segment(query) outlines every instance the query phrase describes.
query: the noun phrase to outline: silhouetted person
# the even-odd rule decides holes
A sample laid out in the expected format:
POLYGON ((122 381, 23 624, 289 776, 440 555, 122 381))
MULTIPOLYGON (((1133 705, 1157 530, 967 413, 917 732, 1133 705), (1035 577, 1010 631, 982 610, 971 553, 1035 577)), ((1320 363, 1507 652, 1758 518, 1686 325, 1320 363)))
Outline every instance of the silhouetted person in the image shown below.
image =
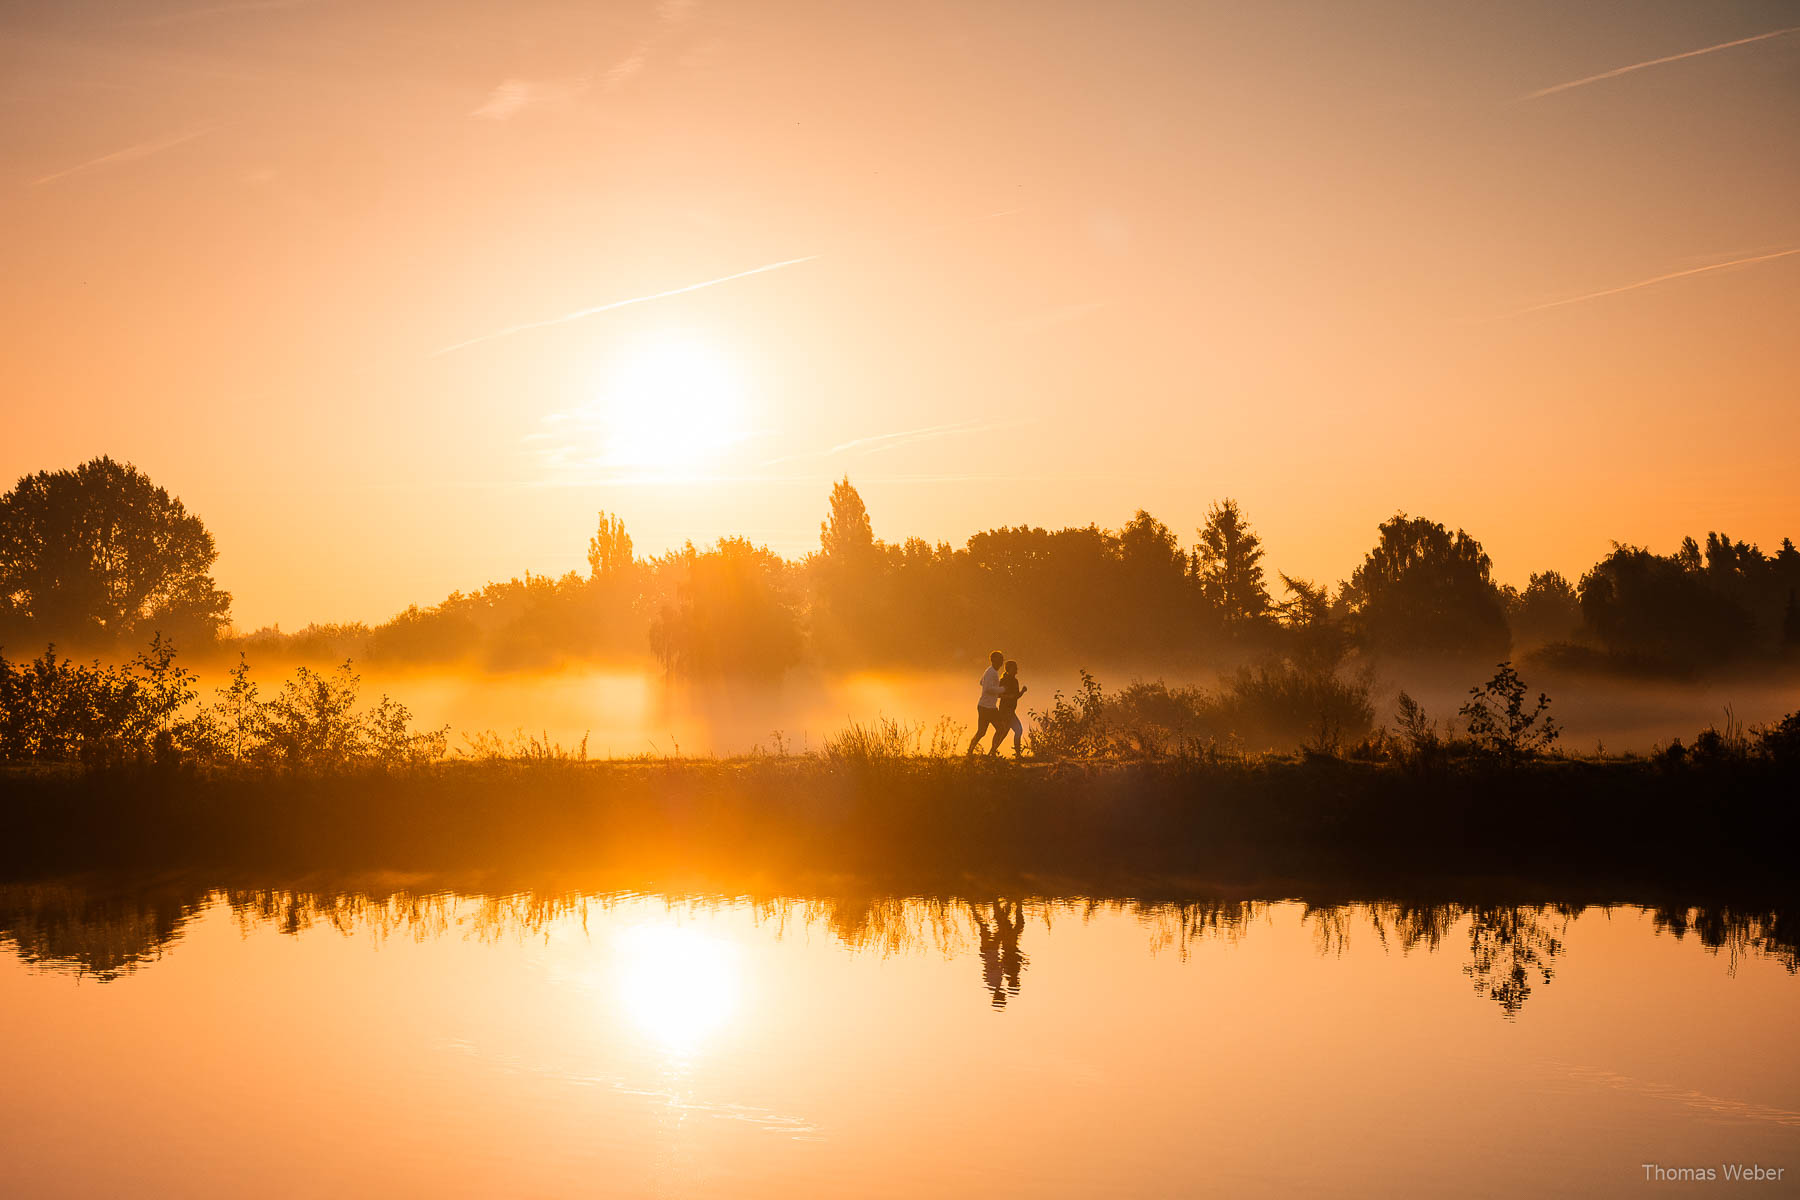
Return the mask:
POLYGON ((1020 756, 1023 730, 1022 722, 1016 713, 1019 700, 1027 689, 1021 684, 1018 677, 1018 662, 1009 659, 1004 665, 1004 672, 1000 680, 1001 691, 998 703, 999 717, 995 724, 992 743, 989 749, 990 757, 997 754, 1006 732, 1010 729, 1013 736, 1013 754, 1016 759, 1020 756))
POLYGON ((990 727, 994 729, 996 742, 1002 735, 1003 726, 1000 720, 999 702, 1002 691, 1000 680, 1000 671, 1006 660, 1003 652, 996 650, 990 656, 991 666, 982 674, 980 682, 981 691, 977 711, 977 727, 968 747, 967 754, 975 754, 984 735, 990 727))

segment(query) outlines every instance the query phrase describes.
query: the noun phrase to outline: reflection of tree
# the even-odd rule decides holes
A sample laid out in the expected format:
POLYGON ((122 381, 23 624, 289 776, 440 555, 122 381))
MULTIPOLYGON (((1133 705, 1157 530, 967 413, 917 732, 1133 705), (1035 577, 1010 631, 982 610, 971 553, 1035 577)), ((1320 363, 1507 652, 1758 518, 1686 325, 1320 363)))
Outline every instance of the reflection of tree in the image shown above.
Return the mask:
POLYGON ((1143 906, 1139 915, 1153 929, 1151 948, 1153 953, 1171 945, 1175 945, 1180 961, 1187 962, 1193 945, 1208 939, 1216 939, 1235 944, 1244 934, 1252 921, 1267 911, 1267 902, 1236 900, 1205 899, 1143 906))
MULTIPOLYGON (((353 875, 316 890, 271 887, 223 889, 163 882, 135 888, 91 881, 0 885, 0 935, 26 963, 111 981, 162 955, 210 904, 221 904, 244 929, 271 928, 291 936, 312 928, 422 940, 451 935, 491 939, 545 935, 555 922, 572 919, 586 927, 590 911, 641 901, 641 894, 572 888, 461 890, 454 886, 396 886, 353 875)), ((958 958, 972 951, 979 957, 984 991, 996 1010, 1018 995, 1029 959, 1020 946, 1026 917, 1049 923, 1059 913, 1084 922, 1100 912, 1134 920, 1148 932, 1151 953, 1175 946, 1182 960, 1205 939, 1233 943, 1276 911, 1269 901, 1214 898, 1150 901, 1095 898, 979 901, 957 894, 914 896, 840 892, 800 899, 774 894, 747 900, 755 920, 781 937, 789 927, 827 929, 852 950, 888 955, 923 949, 958 958)), ((1450 942, 1459 922, 1469 919, 1469 953, 1462 972, 1510 1018, 1519 1014, 1533 989, 1552 981, 1568 921, 1585 910, 1582 905, 1487 905, 1389 900, 1370 903, 1304 903, 1300 917, 1321 954, 1344 954, 1363 917, 1380 947, 1437 952, 1450 942)), ((1696 939, 1711 952, 1725 951, 1732 971, 1741 957, 1766 954, 1791 972, 1800 971, 1800 927, 1787 909, 1704 906, 1651 909, 1655 932, 1696 939)), ((712 910, 738 903, 723 893, 664 896, 671 909, 712 910)))
POLYGON ((1779 962, 1792 974, 1800 970, 1800 926, 1791 914, 1775 909, 1745 910, 1722 906, 1690 908, 1658 908, 1652 913, 1656 931, 1669 933, 1679 940, 1691 932, 1710 952, 1726 951, 1729 972, 1734 973, 1741 958, 1751 954, 1767 955, 1779 962))
POLYGON ((21 959, 36 966, 111 980, 157 958, 179 937, 185 924, 206 906, 206 893, 168 890, 112 895, 65 884, 0 885, 0 940, 12 940, 21 959))
POLYGON ((1507 1017, 1515 1017, 1531 993, 1533 973, 1539 976, 1541 984, 1548 984, 1553 976, 1556 957, 1563 951, 1563 944, 1552 928, 1552 911, 1561 917, 1560 932, 1576 909, 1518 906, 1470 908, 1470 960, 1463 972, 1474 980, 1477 993, 1485 993, 1499 1004, 1507 1017))
POLYGON ((1403 953, 1422 946, 1429 951, 1436 951, 1463 911, 1460 906, 1452 904, 1423 904, 1390 901, 1369 905, 1369 913, 1376 935, 1385 947, 1391 932, 1403 953))
POLYGON ((1317 905, 1307 904, 1302 915, 1302 924, 1311 926, 1315 944, 1320 954, 1340 956, 1348 949, 1352 920, 1356 912, 1352 906, 1340 904, 1328 905, 1317 905))

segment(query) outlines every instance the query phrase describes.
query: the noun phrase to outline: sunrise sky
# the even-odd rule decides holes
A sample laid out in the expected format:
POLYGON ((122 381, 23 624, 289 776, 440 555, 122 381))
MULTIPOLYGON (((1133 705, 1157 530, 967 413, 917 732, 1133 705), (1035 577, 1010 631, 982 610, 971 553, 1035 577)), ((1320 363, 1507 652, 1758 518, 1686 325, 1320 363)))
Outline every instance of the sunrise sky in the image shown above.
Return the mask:
POLYGON ((485 4, 327 0, 63 2, 0 9, 2 478, 109 454, 135 462, 206 518, 239 625, 378 618, 489 579, 580 567, 597 507, 620 512, 642 553, 736 531, 791 555, 815 546, 830 481, 847 472, 869 502, 878 536, 952 540, 996 524, 1120 524, 1144 506, 1191 538, 1211 499, 1237 496, 1283 571, 1340 579, 1396 508, 1431 516, 1479 535, 1508 582, 1549 566, 1577 573, 1617 539, 1661 547, 1709 526, 1767 544, 1800 529, 1793 465, 1800 418, 1800 34, 1794 3, 811 4, 706 0, 485 4))

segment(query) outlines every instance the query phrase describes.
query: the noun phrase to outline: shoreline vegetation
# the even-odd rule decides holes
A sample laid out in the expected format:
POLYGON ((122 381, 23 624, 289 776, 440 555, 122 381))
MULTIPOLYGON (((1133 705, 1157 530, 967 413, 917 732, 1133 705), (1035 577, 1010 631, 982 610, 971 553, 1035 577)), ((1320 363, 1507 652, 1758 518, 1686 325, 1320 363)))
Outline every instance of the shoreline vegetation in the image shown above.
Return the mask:
POLYGON ((299 669, 266 699, 243 662, 208 701, 161 641, 126 665, 85 667, 47 654, 26 665, 0 660, 0 868, 14 876, 108 868, 446 869, 518 862, 627 865, 660 877, 736 862, 782 874, 830 872, 893 877, 1048 875, 1089 880, 1100 891, 1149 876, 1280 877, 1370 868, 1388 877, 1439 874, 1574 878, 1636 886, 1773 888, 1792 878, 1800 814, 1800 712, 1768 726, 1712 728, 1643 756, 1561 754, 1551 704, 1504 662, 1451 720, 1434 719, 1402 692, 1391 722, 1373 726, 1366 683, 1278 671, 1249 672, 1218 692, 1139 684, 1109 694, 1093 676, 1034 716, 1030 757, 1020 763, 962 756, 966 728, 947 718, 932 726, 889 720, 850 725, 813 752, 795 753, 778 733, 750 756, 589 759, 586 745, 480 733, 450 750, 448 728, 417 730, 406 707, 383 695, 363 705, 354 671, 299 669), (1247 752, 1229 723, 1281 721, 1300 735, 1289 752, 1247 752))
MULTIPOLYGON (((834 486, 818 552, 795 564, 741 539, 639 561, 621 520, 604 514, 589 547, 590 576, 528 581, 505 627, 572 656, 643 635, 669 674, 711 679, 776 675, 804 659, 957 663, 984 613, 1007 614, 1006 641, 1042 654, 1143 652, 1172 665, 1201 652, 1226 668, 1215 688, 1136 682, 1110 691, 1088 673, 1032 711, 1028 758, 1020 764, 962 760, 966 727, 949 717, 929 726, 884 719, 843 729, 803 755, 778 731, 746 758, 589 760, 586 744, 418 726, 407 706, 383 694, 365 702, 354 665, 300 666, 266 691, 242 652, 223 685, 205 697, 172 641, 219 650, 230 601, 207 574, 217 554, 199 519, 129 466, 105 460, 29 478, 0 500, 0 633, 44 645, 53 630, 145 647, 125 661, 0 657, 0 871, 30 874, 93 868, 272 867, 430 870, 544 860, 628 865, 663 877, 739 861, 787 874, 825 871, 896 878, 1057 875, 1103 891, 1152 877, 1277 878, 1371 868, 1388 877, 1435 873, 1613 879, 1636 885, 1771 887, 1792 876, 1800 775, 1800 712, 1752 729, 1733 720, 1639 755, 1565 755, 1551 698, 1531 691, 1506 655, 1521 630, 1548 644, 1581 625, 1604 655, 1642 654, 1654 668, 1786 667, 1800 642, 1800 553, 1787 541, 1775 556, 1719 535, 1665 558, 1622 546, 1574 586, 1552 572, 1518 595, 1496 585, 1478 541, 1425 518, 1392 517, 1361 567, 1338 589, 1282 576, 1290 599, 1273 601, 1264 583, 1261 543, 1235 502, 1215 504, 1193 550, 1146 512, 1121 529, 991 530, 961 549, 879 542, 849 480, 834 486), (1428 713, 1404 691, 1388 714, 1375 711, 1375 665, 1396 652, 1422 656, 1472 684, 1457 712, 1428 713)), ((498 629, 457 605, 407 615, 416 649, 487 645, 498 629)))

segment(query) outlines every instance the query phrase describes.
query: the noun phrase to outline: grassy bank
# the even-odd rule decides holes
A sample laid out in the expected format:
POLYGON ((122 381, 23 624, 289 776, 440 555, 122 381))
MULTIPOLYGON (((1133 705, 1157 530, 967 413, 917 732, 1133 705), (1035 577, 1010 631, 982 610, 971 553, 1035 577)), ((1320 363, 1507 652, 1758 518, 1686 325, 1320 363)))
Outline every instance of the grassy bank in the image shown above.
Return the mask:
POLYGON ((722 870, 755 876, 851 874, 906 889, 908 880, 1029 875, 1077 880, 1096 894, 1148 876, 1202 875, 1220 880, 1378 872, 1386 876, 1503 875, 1679 887, 1792 880, 1800 822, 1800 773, 1790 763, 1755 757, 1713 761, 1544 759, 1505 766, 1482 758, 1415 764, 1320 757, 1201 758, 1025 764, 929 757, 843 758, 801 756, 729 760, 443 762, 402 770, 300 775, 245 771, 12 769, 0 779, 0 869, 11 878, 110 868, 319 870, 614 869, 652 880, 722 870))

